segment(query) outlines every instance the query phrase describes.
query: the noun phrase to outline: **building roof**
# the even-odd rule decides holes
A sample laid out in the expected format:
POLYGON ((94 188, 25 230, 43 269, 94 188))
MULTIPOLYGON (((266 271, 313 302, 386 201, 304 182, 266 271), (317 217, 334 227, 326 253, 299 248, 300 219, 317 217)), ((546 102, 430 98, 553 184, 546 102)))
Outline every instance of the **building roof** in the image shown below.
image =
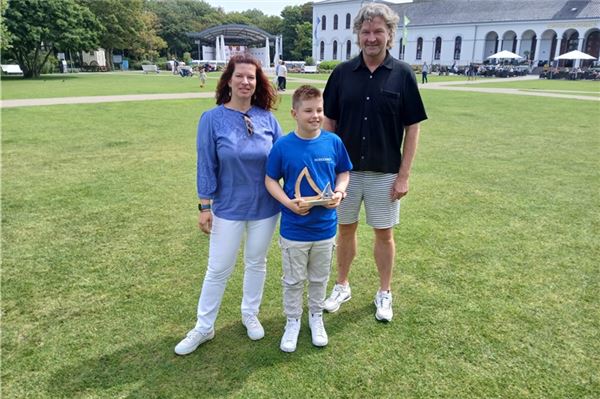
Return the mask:
POLYGON ((600 19, 600 0, 466 0, 416 0, 412 3, 394 4, 389 5, 400 15, 406 15, 410 20, 410 25, 416 26, 421 25, 435 25, 484 23, 547 20, 553 21, 585 19, 600 19))
POLYGON ((186 34, 191 38, 198 40, 203 44, 207 45, 214 46, 216 41, 217 37, 223 35, 228 45, 241 46, 247 46, 258 45, 264 47, 266 38, 275 41, 276 37, 254 26, 239 24, 229 24, 212 27, 200 32, 193 32, 186 34))

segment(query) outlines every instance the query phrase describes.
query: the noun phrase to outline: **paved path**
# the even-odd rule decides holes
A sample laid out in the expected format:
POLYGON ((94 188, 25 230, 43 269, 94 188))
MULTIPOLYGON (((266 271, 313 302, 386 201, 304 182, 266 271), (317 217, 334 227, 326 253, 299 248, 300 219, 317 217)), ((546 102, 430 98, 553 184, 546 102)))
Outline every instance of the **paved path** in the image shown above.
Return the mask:
MULTIPOLYGON (((213 98, 215 93, 209 92, 198 93, 197 92, 185 93, 148 94, 130 95, 98 96, 29 99, 0 100, 0 108, 76 104, 84 104, 110 102, 187 99, 202 98, 213 98)), ((500 83, 513 81, 538 80, 538 76, 530 75, 529 76, 510 78, 477 80, 471 81, 455 81, 419 84, 420 88, 426 90, 446 90, 470 92, 490 93, 516 95, 537 96, 590 101, 600 101, 600 96, 589 96, 573 94, 566 92, 527 90, 511 88, 492 88, 476 87, 481 83, 500 83)), ((315 83, 326 83, 322 80, 303 78, 289 78, 290 82, 315 83)), ((289 90, 281 94, 288 95, 293 92, 289 90)))
POLYGON ((554 91, 546 91, 527 89, 477 87, 478 84, 487 83, 497 83, 501 84, 505 82, 516 81, 538 80, 540 78, 535 75, 522 76, 522 77, 490 79, 483 79, 467 81, 456 81, 420 84, 419 89, 447 90, 469 92, 492 93, 518 95, 533 96, 550 97, 568 99, 573 99, 589 101, 600 101, 600 96, 591 96, 572 94, 578 92, 554 91))

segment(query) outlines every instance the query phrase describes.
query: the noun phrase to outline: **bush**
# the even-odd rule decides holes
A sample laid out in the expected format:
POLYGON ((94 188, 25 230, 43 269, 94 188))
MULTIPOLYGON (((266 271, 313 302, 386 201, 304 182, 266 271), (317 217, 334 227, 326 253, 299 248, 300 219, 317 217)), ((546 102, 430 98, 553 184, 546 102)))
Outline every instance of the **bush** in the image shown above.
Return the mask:
POLYGON ((132 70, 141 70, 144 63, 144 62, 148 62, 148 61, 130 60, 129 63, 129 69, 132 70))
POLYGON ((305 60, 305 65, 312 66, 314 66, 315 65, 315 61, 314 61, 313 57, 307 57, 305 60))
POLYGON ((184 52, 183 56, 183 60, 186 64, 187 65, 191 65, 191 59, 192 61, 191 53, 189 52, 184 52))
POLYGON ((58 72, 58 60, 54 55, 50 55, 47 60, 43 67, 42 66, 41 74, 46 74, 58 72))
POLYGON ((322 61, 318 66, 319 73, 320 72, 329 72, 333 70, 337 65, 341 63, 341 61, 322 61))

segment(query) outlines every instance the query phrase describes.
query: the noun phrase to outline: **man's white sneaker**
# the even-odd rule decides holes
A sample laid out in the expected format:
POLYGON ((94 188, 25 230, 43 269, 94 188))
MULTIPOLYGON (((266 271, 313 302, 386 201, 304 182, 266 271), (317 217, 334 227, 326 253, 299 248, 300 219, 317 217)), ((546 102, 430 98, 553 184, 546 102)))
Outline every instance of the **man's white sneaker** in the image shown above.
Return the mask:
POLYGON ((242 323, 246 328, 248 337, 252 340, 259 340, 263 338, 265 334, 262 326, 258 318, 254 315, 244 315, 242 318, 242 323))
POLYGON ((328 337, 324 327, 322 313, 314 313, 309 315, 309 326, 311 330, 312 341, 313 345, 320 347, 326 346, 328 343, 328 337))
POLYGON ((174 350, 177 355, 186 355, 191 353, 196 350, 199 345, 203 343, 213 339, 215 335, 214 329, 207 333, 203 333, 195 329, 191 329, 188 333, 184 339, 176 345, 174 350))
POLYGON ((285 352, 293 352, 296 350, 297 342, 301 324, 300 319, 288 318, 287 322, 283 336, 281 340, 280 349, 285 352))
POLYGON ((393 316, 392 303, 392 296, 391 292, 384 292, 378 291, 378 293, 376 294, 374 302, 377 309, 375 315, 377 320, 384 321, 391 321, 393 316))
POLYGON ((335 284, 333 288, 330 296, 324 303, 324 308, 327 312, 331 313, 335 312, 339 309, 341 304, 346 302, 351 299, 351 289, 349 284, 347 285, 335 284))

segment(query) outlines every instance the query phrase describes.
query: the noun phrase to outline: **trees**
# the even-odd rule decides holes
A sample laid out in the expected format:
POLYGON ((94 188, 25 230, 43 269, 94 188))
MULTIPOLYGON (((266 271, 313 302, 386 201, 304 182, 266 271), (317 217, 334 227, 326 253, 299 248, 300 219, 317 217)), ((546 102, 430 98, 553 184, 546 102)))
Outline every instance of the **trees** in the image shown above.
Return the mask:
POLYGON ((151 11, 157 15, 160 26, 156 32, 167 42, 167 52, 171 55, 182 56, 184 52, 189 51, 193 49, 193 43, 187 35, 188 32, 194 32, 201 31, 209 27, 222 24, 225 18, 225 14, 222 10, 214 8, 202 1, 186 0, 175 0, 165 1, 149 0, 146 4, 147 9, 151 11))
POLYGON ((152 12, 147 10, 142 12, 141 20, 144 27, 139 33, 137 42, 131 50, 131 54, 139 59, 154 60, 159 57, 159 51, 167 47, 167 43, 156 33, 160 27, 157 15, 152 12))
POLYGON ((73 0, 9 0, 5 15, 6 27, 11 36, 11 47, 8 51, 17 60, 24 72, 25 77, 39 77, 41 70, 51 54, 58 49, 90 50, 97 47, 102 27, 90 11, 73 0))
POLYGON ((106 52, 107 68, 112 69, 112 54, 115 49, 126 51, 135 59, 154 59, 159 56, 182 56, 184 52, 196 51, 196 47, 187 35, 190 32, 198 32, 214 26, 231 23, 254 25, 269 33, 283 36, 283 58, 303 60, 312 53, 312 3, 285 7, 280 17, 266 15, 256 8, 241 12, 225 13, 222 8, 216 8, 203 1, 190 0, 0 0, 0 11, 4 17, 0 20, 0 48, 2 54, 15 59, 21 65, 26 77, 37 77, 51 55, 58 51, 65 52, 69 50, 77 53, 102 47, 106 52))
POLYGON ((0 1, 0 51, 8 50, 11 46, 10 44, 11 40, 11 36, 9 32, 5 23, 5 11, 7 7, 7 3, 3 1, 0 1))
POLYGON ((283 44, 283 59, 305 59, 303 58, 295 58, 304 54, 308 55, 312 53, 312 28, 306 34, 306 26, 301 26, 306 22, 312 27, 312 3, 308 3, 298 6, 286 6, 281 13, 283 20, 282 28, 283 44), (298 29, 300 29, 301 36, 298 35, 298 29))
POLYGON ((303 23, 296 25, 296 31, 294 47, 290 50, 290 54, 293 60, 304 60, 312 55, 312 24, 308 22, 303 22, 303 23))
POLYGON ((100 39, 100 47, 104 48, 106 53, 107 69, 113 70, 112 55, 114 49, 127 49, 134 48, 139 41, 140 34, 145 27, 142 19, 143 13, 143 0, 78 0, 78 2, 91 10, 103 27, 100 39))

